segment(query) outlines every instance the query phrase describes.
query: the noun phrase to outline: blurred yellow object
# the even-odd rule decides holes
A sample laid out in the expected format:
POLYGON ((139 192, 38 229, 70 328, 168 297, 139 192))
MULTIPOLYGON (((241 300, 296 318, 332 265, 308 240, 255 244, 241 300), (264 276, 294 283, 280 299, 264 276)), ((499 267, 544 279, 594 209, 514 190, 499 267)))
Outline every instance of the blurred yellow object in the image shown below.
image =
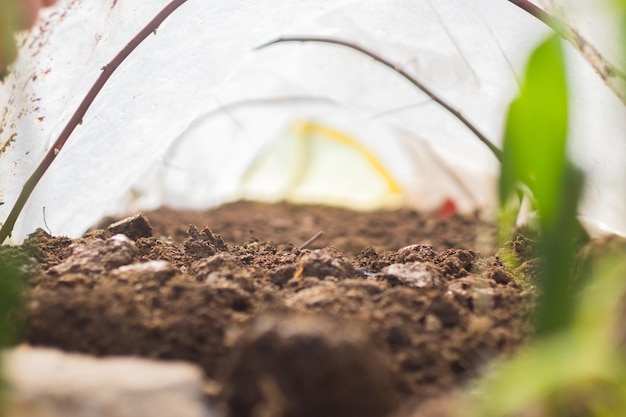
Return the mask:
POLYGON ((404 192, 399 183, 372 152, 360 142, 346 133, 313 121, 296 121, 266 147, 250 165, 242 179, 241 188, 243 198, 265 201, 286 201, 296 203, 310 203, 340 205, 362 210, 395 207, 402 203, 404 192))

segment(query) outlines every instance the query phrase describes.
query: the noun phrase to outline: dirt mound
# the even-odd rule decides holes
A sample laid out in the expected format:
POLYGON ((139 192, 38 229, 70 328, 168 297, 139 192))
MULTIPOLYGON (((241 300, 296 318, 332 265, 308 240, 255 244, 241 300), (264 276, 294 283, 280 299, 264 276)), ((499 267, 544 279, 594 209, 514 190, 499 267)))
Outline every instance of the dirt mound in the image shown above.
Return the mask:
POLYGON ((273 415, 384 416, 404 401, 422 401, 453 390, 480 372, 481 366, 498 356, 515 350, 526 337, 530 296, 518 286, 496 256, 476 250, 477 232, 492 233, 494 228, 467 217, 438 218, 407 211, 363 213, 320 207, 240 203, 205 213, 178 214, 179 228, 171 226, 172 212, 147 213, 149 222, 138 216, 140 224, 117 224, 112 231, 132 230, 131 238, 104 230, 93 230, 83 239, 54 238, 39 230, 22 247, 41 261, 41 271, 32 278, 27 300, 25 340, 33 344, 98 355, 136 355, 154 358, 187 360, 198 364, 223 388, 218 396, 231 416, 273 415), (297 246, 322 229, 326 234, 305 249, 297 246), (199 227, 187 225, 184 240, 179 229, 191 219, 199 227), (368 403, 369 414, 357 407, 368 403))

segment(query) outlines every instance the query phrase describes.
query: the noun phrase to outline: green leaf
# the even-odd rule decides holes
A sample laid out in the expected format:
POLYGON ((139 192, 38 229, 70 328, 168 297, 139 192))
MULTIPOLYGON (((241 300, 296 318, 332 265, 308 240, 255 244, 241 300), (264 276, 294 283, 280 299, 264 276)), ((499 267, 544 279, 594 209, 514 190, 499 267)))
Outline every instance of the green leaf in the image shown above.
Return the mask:
POLYGON ((520 184, 524 182, 533 195, 539 220, 540 243, 536 246, 537 254, 541 259, 541 270, 538 279, 542 294, 538 310, 537 331, 538 335, 545 335, 566 326, 570 321, 574 310, 576 289, 572 279, 572 267, 577 245, 584 233, 577 220, 577 206, 581 191, 583 178, 582 173, 571 164, 567 157, 567 132, 568 120, 567 91, 564 60, 559 38, 554 35, 541 44, 531 56, 520 95, 510 106, 505 133, 500 188, 501 212, 505 213, 520 184))
POLYGON ((521 94, 510 106, 504 140, 504 156, 500 186, 501 203, 504 204, 513 194, 520 180, 528 185, 536 199, 540 216, 548 222, 554 217, 562 178, 566 163, 567 103, 567 90, 563 57, 559 38, 555 34, 536 49, 529 61, 525 81, 521 89, 521 94))

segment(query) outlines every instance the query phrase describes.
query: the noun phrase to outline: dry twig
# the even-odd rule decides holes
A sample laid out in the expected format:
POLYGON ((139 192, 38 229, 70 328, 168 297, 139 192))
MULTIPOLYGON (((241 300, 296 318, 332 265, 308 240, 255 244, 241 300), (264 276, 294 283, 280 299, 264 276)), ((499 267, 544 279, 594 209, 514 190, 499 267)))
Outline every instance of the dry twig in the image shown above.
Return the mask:
POLYGON ((320 237, 325 233, 322 231, 320 231, 316 233, 316 234, 300 245, 298 247, 299 250, 302 250, 308 247, 309 246, 320 237))

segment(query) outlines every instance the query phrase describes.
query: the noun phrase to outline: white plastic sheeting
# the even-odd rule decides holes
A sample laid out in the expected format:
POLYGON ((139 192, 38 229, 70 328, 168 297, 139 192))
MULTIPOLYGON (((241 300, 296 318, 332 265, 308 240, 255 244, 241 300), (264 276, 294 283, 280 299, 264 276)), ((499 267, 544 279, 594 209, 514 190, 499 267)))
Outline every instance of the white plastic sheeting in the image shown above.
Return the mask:
MULTIPOLYGON (((490 212, 496 205, 495 182, 498 171, 496 158, 465 127, 396 74, 372 60, 346 48, 317 44, 281 44, 257 51, 254 47, 282 35, 332 36, 364 46, 399 64, 456 108, 498 145, 508 104, 518 91, 518 82, 530 51, 550 32, 540 23, 505 0, 321 0, 309 1, 189 0, 137 49, 115 73, 34 192, 17 223, 12 238, 17 243, 37 227, 48 227, 53 233, 77 236, 106 213, 151 208, 164 204, 179 208, 203 208, 255 194, 241 184, 264 151, 298 120, 336 130, 362 143, 402 187, 404 204, 429 210, 451 197, 462 211, 478 209, 490 212)), ((18 62, 0 89, 0 202, 0 221, 6 217, 22 186, 108 61, 165 5, 167 1, 112 0, 94 1, 65 0, 45 15, 41 25, 25 38, 18 62)), ((624 107, 578 54, 568 47, 572 77, 572 154, 588 174, 587 196, 580 213, 594 224, 604 224, 613 230, 626 232, 626 214, 623 208, 624 107)), ((349 164, 330 163, 320 170, 342 178, 360 174, 349 164)), ((334 203, 332 192, 326 198, 317 194, 310 201, 334 203)), ((269 199, 287 197, 290 191, 277 189, 269 199)), ((368 187, 356 185, 351 193, 368 194, 368 187)), ((321 158, 313 162, 322 164, 332 158, 321 158)), ((376 207, 370 198, 364 208, 376 207)))

